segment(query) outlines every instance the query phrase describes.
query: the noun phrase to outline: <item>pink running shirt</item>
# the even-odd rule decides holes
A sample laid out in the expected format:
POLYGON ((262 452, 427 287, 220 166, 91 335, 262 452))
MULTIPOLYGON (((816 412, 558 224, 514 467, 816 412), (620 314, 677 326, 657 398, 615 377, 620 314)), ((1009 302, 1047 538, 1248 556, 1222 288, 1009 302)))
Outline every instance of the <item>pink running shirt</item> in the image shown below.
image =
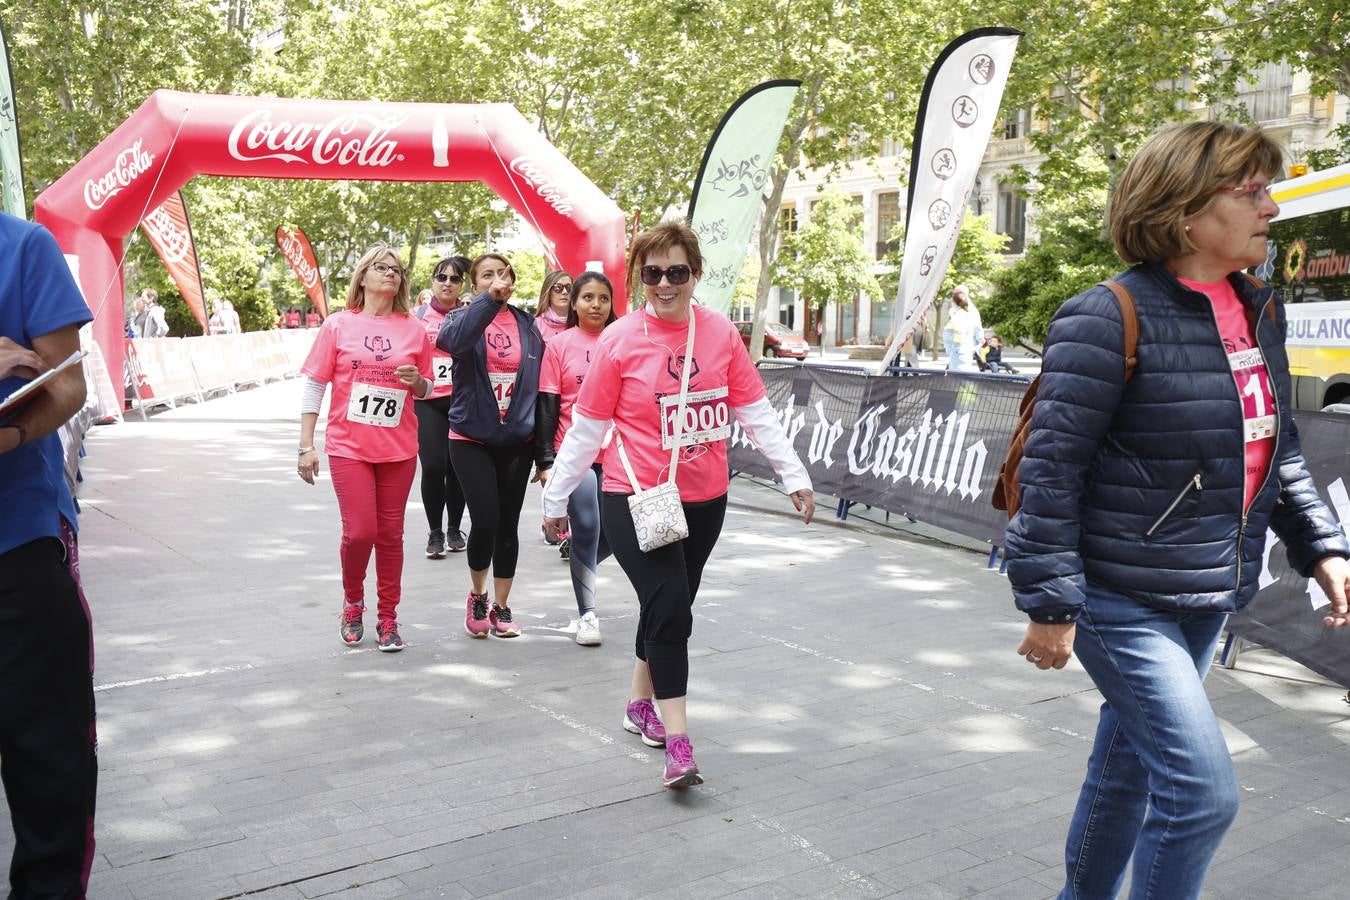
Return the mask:
MULTIPOLYGON (((687 323, 669 323, 643 308, 624 316, 602 333, 575 407, 580 414, 603 421, 613 419, 641 487, 647 490, 666 479, 687 336, 687 323)), ((765 397, 766 391, 737 330, 725 316, 694 304, 689 307, 697 322, 688 397, 677 482, 683 503, 713 500, 726 492, 728 483, 727 449, 735 408, 747 406, 765 397)), ((630 495, 633 490, 617 453, 617 439, 605 453, 603 491, 630 495)))
POLYGON ((435 388, 427 399, 435 399, 452 395, 452 357, 447 353, 434 346, 447 313, 440 312, 432 302, 424 306, 424 312, 420 321, 432 346, 433 383, 435 388))
POLYGON ((1246 316, 1246 309, 1228 280, 1201 283, 1179 278, 1183 285, 1204 294, 1210 299, 1223 343, 1235 381, 1243 413, 1243 426, 1245 473, 1243 509, 1245 513, 1265 479, 1273 457, 1278 418, 1273 387, 1270 382, 1264 358, 1256 343, 1253 329, 1246 316))
POLYGON ((396 378, 395 367, 407 364, 415 365, 424 377, 432 378, 432 346, 420 321, 409 315, 399 313, 377 316, 354 310, 326 318, 301 371, 313 380, 331 385, 332 393, 324 443, 327 454, 371 462, 397 462, 415 456, 418 448, 417 421, 411 406, 411 390, 396 378))
POLYGON ((564 331, 547 344, 541 364, 539 392, 557 394, 560 398, 560 409, 555 441, 555 450, 561 447, 565 435, 571 426, 573 415, 572 411, 591 363, 602 332, 591 334, 577 326, 564 331))
POLYGON ((535 319, 536 325, 546 345, 567 330, 566 318, 556 318, 550 309, 535 319))
MULTIPOLYGON (((520 366, 522 352, 519 329, 509 304, 503 303, 499 311, 485 328, 483 336, 486 346, 486 367, 489 378, 489 386, 496 398, 500 419, 504 420, 510 407, 516 375, 520 366)), ((450 439, 477 442, 450 429, 449 434, 450 439)))

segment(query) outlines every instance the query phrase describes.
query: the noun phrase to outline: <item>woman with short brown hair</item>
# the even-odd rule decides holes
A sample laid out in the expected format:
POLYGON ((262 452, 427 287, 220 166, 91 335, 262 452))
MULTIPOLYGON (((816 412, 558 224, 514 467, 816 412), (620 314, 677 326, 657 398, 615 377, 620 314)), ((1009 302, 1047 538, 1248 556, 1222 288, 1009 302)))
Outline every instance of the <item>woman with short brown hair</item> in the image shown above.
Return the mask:
POLYGON ((1110 289, 1100 284, 1065 302, 1051 322, 1029 436, 1017 475, 1023 503, 1008 525, 1005 546, 1015 603, 1031 619, 1018 652, 1039 669, 1062 668, 1075 652, 1103 697, 1095 740, 1067 839, 1065 898, 1114 897, 1132 858, 1131 898, 1197 898, 1207 867, 1238 810, 1238 786, 1222 731, 1202 685, 1228 615, 1243 608, 1257 593, 1268 528, 1280 538, 1296 572, 1315 579, 1333 602, 1328 627, 1346 626, 1350 546, 1311 482, 1293 419, 1283 309, 1272 289, 1242 275, 1265 260, 1268 223, 1279 212, 1269 188, 1280 167, 1280 150, 1257 128, 1200 122, 1171 127, 1147 142, 1126 168, 1113 201, 1109 225, 1119 253, 1132 267, 1115 278, 1137 308, 1138 342, 1128 378, 1124 312, 1110 289))

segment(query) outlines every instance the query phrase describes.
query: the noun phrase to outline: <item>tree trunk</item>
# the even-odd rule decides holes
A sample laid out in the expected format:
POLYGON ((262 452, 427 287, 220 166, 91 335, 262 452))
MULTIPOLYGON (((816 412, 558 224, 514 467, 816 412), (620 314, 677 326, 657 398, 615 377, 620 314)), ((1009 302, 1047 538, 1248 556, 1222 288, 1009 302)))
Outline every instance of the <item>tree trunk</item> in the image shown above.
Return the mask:
MULTIPOLYGON (((420 219, 415 222, 413 231, 410 237, 410 246, 409 257, 407 267, 409 274, 415 267, 419 246, 424 230, 424 222, 420 219)), ((411 291, 411 284, 409 288, 411 291)))

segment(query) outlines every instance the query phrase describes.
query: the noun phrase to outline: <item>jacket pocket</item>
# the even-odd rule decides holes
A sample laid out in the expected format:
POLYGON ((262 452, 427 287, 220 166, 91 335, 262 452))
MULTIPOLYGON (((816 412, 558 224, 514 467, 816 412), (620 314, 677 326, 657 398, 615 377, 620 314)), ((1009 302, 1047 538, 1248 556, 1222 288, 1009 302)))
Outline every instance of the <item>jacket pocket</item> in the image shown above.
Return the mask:
POLYGON ((1172 515, 1185 499, 1193 490, 1197 492, 1203 490, 1202 473, 1197 471, 1180 491, 1160 516, 1152 524, 1145 533, 1145 537, 1151 537, 1172 515))

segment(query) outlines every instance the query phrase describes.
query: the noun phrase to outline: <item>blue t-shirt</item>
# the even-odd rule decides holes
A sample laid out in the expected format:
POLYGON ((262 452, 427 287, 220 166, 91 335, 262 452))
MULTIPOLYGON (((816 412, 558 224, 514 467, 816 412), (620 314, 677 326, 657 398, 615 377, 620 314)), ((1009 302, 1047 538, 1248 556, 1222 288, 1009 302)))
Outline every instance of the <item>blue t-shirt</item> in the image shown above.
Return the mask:
MULTIPOLYGON (((71 325, 81 325, 93 319, 54 237, 44 228, 0 212, 0 334, 31 350, 35 339, 71 325)), ((62 445, 58 434, 52 433, 0 456, 0 554, 42 537, 59 537, 61 516, 76 527, 76 508, 65 479, 62 445)), ((26 383, 23 378, 0 378, 0 397, 7 396, 26 383)))

